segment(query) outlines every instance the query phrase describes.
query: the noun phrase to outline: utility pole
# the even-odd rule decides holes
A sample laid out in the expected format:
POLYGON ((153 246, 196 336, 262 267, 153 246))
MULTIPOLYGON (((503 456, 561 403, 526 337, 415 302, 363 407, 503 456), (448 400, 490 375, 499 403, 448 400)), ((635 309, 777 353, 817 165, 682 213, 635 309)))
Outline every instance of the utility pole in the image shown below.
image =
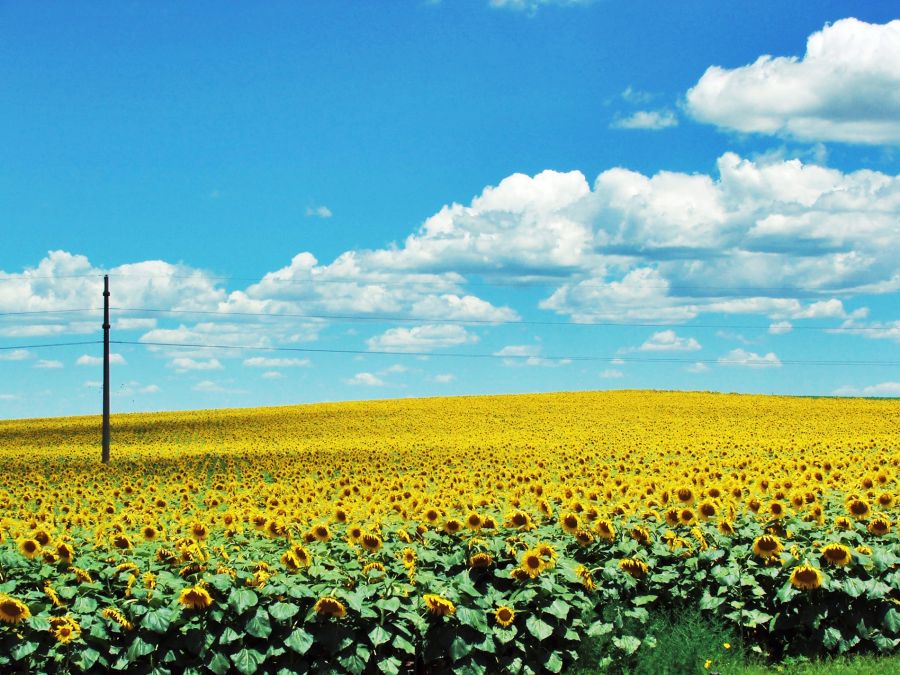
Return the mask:
POLYGON ((104 275, 104 319, 102 327, 104 335, 103 376, 103 408, 102 431, 102 453, 101 460, 103 464, 108 464, 110 460, 110 369, 109 334, 110 329, 109 314, 109 280, 108 275, 104 275))

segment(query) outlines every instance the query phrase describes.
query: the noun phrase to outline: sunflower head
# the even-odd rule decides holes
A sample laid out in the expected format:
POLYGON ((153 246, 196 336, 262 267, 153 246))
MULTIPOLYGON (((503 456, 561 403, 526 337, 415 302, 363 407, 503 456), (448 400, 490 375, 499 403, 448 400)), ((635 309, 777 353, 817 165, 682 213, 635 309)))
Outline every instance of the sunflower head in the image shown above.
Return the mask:
POLYGON ((822 585, 823 577, 821 572, 816 568, 807 564, 794 567, 790 577, 790 583, 797 588, 807 590, 813 590, 818 588, 822 585))
POLYGON ((480 552, 471 556, 469 560, 470 567, 483 569, 491 566, 493 562, 493 558, 491 554, 486 552, 480 552))
POLYGON ((640 578, 646 575, 649 570, 648 565, 642 561, 637 559, 626 559, 628 558, 620 560, 619 566, 623 571, 636 578, 640 578))
POLYGON ((449 600, 438 595, 432 594, 425 594, 423 597, 426 609, 430 614, 437 616, 446 616, 455 614, 456 610, 455 605, 449 600))
POLYGON ((774 558, 778 557, 783 550, 783 545, 780 539, 775 535, 768 534, 755 538, 752 549, 754 554, 758 557, 765 559, 774 558))
POLYGON ((852 559, 852 554, 850 549, 845 545, 838 543, 833 543, 827 545, 821 549, 821 553, 829 563, 842 567, 850 563, 852 559))
POLYGON ((891 521, 885 516, 878 516, 870 521, 867 527, 868 532, 877 536, 882 536, 890 532, 891 528, 891 521))
POLYGON ((14 625, 29 618, 31 614, 27 605, 15 598, 6 595, 0 594, 0 621, 12 625, 14 625))
POLYGON ((511 608, 507 606, 500 606, 494 611, 494 615, 496 623, 504 628, 511 626, 515 619, 515 611, 511 608))
POLYGON ((318 599, 313 608, 316 614, 323 617, 343 618, 346 614, 346 608, 343 603, 331 596, 325 596, 318 599))
POLYGON ((22 539, 18 544, 18 548, 21 554, 30 559, 33 559, 41 554, 41 545, 36 539, 30 538, 22 539))
POLYGON ((212 599, 208 591, 202 585, 195 585, 195 586, 184 589, 180 593, 178 601, 183 607, 196 610, 202 610, 208 608, 212 603, 212 599))

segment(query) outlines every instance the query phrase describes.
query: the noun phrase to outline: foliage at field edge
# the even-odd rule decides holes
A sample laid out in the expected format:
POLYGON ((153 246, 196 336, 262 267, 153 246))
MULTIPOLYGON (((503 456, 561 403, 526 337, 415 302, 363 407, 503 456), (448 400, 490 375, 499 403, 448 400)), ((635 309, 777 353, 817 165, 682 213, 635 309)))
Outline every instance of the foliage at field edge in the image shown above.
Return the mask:
MULTIPOLYGON (((630 392, 623 393, 448 400, 161 416, 131 416, 118 424, 120 445, 106 474, 94 462, 89 421, 0 423, 0 666, 4 670, 193 672, 322 671, 396 673, 412 670, 478 672, 559 672, 590 651, 600 668, 632 666, 656 646, 645 626, 651 613, 698 610, 737 634, 735 647, 772 657, 866 651, 895 652, 900 639, 900 539, 896 522, 897 403, 849 402, 630 392)), ((714 653, 698 669, 717 665, 714 653)))

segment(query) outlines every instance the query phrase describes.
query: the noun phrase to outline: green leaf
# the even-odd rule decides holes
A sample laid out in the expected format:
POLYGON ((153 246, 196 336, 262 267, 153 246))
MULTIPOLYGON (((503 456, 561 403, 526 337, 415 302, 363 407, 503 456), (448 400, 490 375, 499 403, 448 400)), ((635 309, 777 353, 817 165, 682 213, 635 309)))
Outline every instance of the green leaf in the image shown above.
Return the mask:
POLYGON ((237 671, 244 675, 251 675, 256 672, 260 665, 264 663, 265 659, 265 655, 254 649, 244 648, 232 655, 231 659, 234 664, 237 671))
POLYGON ((487 620, 485 612, 480 610, 476 610, 466 607, 461 606, 457 608, 456 616, 462 624, 469 626, 481 632, 486 632, 488 628, 487 620))
POLYGON ((460 635, 456 635, 450 645, 449 650, 450 655, 454 661, 457 661, 470 653, 473 647, 467 643, 460 635))
POLYGON ((12 650, 11 655, 14 661, 18 661, 27 657, 37 650, 39 643, 36 641, 29 641, 31 640, 19 642, 12 650))
POLYGON ((377 666, 380 671, 389 675, 398 675, 402 664, 401 660, 394 656, 388 656, 382 658, 377 662, 377 666))
POLYGON ((883 622, 883 627, 888 631, 892 633, 896 633, 900 632, 900 612, 892 608, 890 608, 886 613, 883 622))
POLYGON ((227 658, 225 658, 221 653, 215 653, 213 657, 206 666, 208 668, 216 675, 225 675, 231 669, 231 665, 227 658))
POLYGON ((284 645, 298 654, 302 655, 309 651, 313 644, 313 636, 311 635, 302 628, 296 628, 285 641, 284 645))
POLYGON ((507 644, 515 638, 518 633, 517 627, 513 626, 506 628, 499 626, 494 626, 493 632, 498 641, 503 644, 507 644))
POLYGON ((829 627, 823 632, 822 642, 823 646, 830 650, 835 648, 843 639, 840 631, 833 627, 829 627))
POLYGON ((634 598, 633 602, 635 606, 642 606, 653 602, 659 597, 656 595, 642 595, 634 598))
POLYGON ((91 614, 97 609, 98 603, 92 598, 85 596, 79 596, 72 605, 72 611, 75 612, 85 614, 91 614))
POLYGON ((157 609, 148 611, 141 620, 141 626, 149 630, 163 635, 168 629, 174 617, 174 612, 167 608, 162 607, 157 609))
POLYGON ((614 637, 613 642, 617 647, 629 655, 633 654, 640 646, 641 642, 638 638, 629 635, 625 635, 621 637, 614 637))
POLYGON ((271 606, 269 610, 270 615, 277 621, 287 621, 294 617, 299 611, 299 607, 291 603, 279 602, 271 606))
POLYGON ((861 580, 854 578, 849 578, 844 581, 844 590, 850 597, 855 598, 859 597, 866 592, 866 585, 861 580))
POLYGON ((218 639, 219 643, 224 645, 229 644, 241 638, 241 634, 236 631, 230 626, 226 626, 223 630, 218 639))
POLYGON ((401 605, 400 599, 396 597, 392 597, 384 599, 378 600, 375 604, 376 607, 389 613, 393 613, 398 611, 401 605))
POLYGON ((719 597, 711 596, 708 591, 705 591, 699 602, 699 608, 702 610, 713 610, 717 608, 726 601, 726 597, 719 597))
POLYGON ((251 620, 246 623, 246 632, 252 636, 262 639, 268 638, 272 631, 268 613, 260 606, 251 620))
POLYGON ((391 633, 379 625, 376 625, 368 634, 373 646, 378 647, 378 646, 387 642, 391 639, 391 633))
POLYGON ((76 667, 83 671, 88 671, 95 665, 101 655, 97 650, 90 647, 87 647, 82 649, 78 650, 78 656, 74 663, 76 667))
POLYGON ((562 669, 563 665, 563 661, 558 652, 553 651, 544 662, 544 666, 552 673, 559 673, 562 669))
POLYGON ((569 604, 560 599, 555 599, 551 605, 546 610, 547 612, 561 620, 565 620, 571 607, 569 604))
POLYGON ((254 591, 244 588, 240 589, 233 589, 229 597, 228 604, 235 610, 237 614, 241 614, 258 604, 258 597, 254 591))
POLYGON ((401 635, 397 635, 394 639, 392 643, 393 647, 407 654, 415 654, 415 646, 411 642, 401 635))
POLYGON ((611 623, 607 623, 602 621, 596 621, 588 628, 588 637, 599 637, 611 633, 615 626, 611 623))
POLYGON ((136 662, 138 659, 151 653, 155 650, 155 645, 146 641, 139 636, 135 636, 126 653, 129 661, 136 662))
POLYGON ((783 604, 787 602, 800 592, 792 586, 788 580, 776 594, 776 599, 783 604))
POLYGON ((351 673, 357 675, 365 670, 366 666, 366 661, 360 658, 355 652, 352 652, 347 654, 339 655, 337 659, 341 666, 342 666, 351 673))
POLYGON ((531 634, 539 641, 542 641, 549 637, 553 632, 553 628, 548 624, 533 614, 527 617, 526 622, 526 626, 531 634))

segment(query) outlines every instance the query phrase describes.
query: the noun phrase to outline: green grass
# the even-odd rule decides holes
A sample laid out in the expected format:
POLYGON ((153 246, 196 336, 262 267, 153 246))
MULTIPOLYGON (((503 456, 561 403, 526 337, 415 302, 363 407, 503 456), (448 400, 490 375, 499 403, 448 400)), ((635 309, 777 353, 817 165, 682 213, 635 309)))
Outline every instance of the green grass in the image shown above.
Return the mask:
POLYGON ((647 623, 647 637, 639 649, 625 662, 620 661, 610 667, 601 666, 602 659, 614 648, 608 641, 587 642, 581 652, 578 665, 569 672, 581 675, 610 672, 625 675, 679 675, 720 673, 724 675, 760 675, 774 673, 789 675, 864 675, 900 673, 900 656, 857 655, 812 661, 795 659, 780 663, 771 663, 742 643, 741 636, 712 623, 698 612, 684 612, 675 617, 657 614, 647 623))

